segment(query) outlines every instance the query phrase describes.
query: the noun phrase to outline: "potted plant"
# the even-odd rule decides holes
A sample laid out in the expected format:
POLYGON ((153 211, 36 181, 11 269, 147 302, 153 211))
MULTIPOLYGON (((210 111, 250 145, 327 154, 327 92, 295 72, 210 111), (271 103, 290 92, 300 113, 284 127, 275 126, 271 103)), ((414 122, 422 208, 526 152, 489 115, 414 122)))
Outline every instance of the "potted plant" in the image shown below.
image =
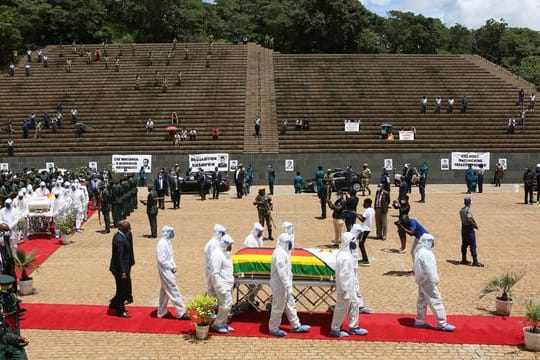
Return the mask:
POLYGON ((523 277, 524 273, 515 273, 509 272, 503 274, 500 276, 492 279, 488 282, 483 290, 483 293, 480 297, 484 296, 495 291, 500 291, 501 295, 496 297, 496 313, 500 315, 506 316, 510 315, 513 303, 511 295, 511 290, 516 283, 523 277))
POLYGON ((532 299, 529 299, 526 305, 526 310, 525 315, 527 326, 523 328, 524 334, 524 339, 525 347, 529 350, 537 352, 540 351, 540 298, 536 298, 532 299))
POLYGON ((216 312, 217 300, 215 297, 205 294, 201 294, 191 299, 188 303, 186 308, 188 313, 190 313, 192 317, 195 321, 196 327, 196 338, 202 340, 207 339, 208 337, 209 326, 216 317, 216 312))
POLYGON ((62 236, 62 244, 66 245, 70 243, 70 239, 71 235, 72 234, 74 229, 73 224, 74 220, 73 215, 74 214, 70 213, 65 216, 57 221, 55 221, 55 228, 61 232, 62 236))
POLYGON ((14 255, 15 264, 17 268, 21 270, 21 277, 19 283, 18 281, 19 293, 21 295, 29 295, 34 292, 33 283, 33 278, 28 275, 28 271, 32 271, 37 270, 38 266, 35 264, 37 257, 37 251, 38 250, 34 249, 28 253, 20 249, 17 249, 14 255))

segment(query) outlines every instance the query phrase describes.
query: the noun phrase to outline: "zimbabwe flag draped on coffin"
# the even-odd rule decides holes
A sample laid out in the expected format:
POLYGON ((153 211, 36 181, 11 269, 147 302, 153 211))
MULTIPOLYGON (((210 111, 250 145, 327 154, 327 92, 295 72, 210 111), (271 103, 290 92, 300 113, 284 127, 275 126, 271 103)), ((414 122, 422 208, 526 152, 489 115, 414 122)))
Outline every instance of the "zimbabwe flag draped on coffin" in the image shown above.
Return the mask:
MULTIPOLYGON (((269 278, 270 276, 273 248, 244 248, 234 254, 232 258, 234 269, 234 275, 237 277, 254 277, 269 278)), ((306 279, 329 280, 334 277, 334 270, 323 260, 325 256, 315 256, 313 249, 293 249, 291 255, 292 271, 294 279, 306 279)), ((329 252, 325 255, 335 256, 331 249, 318 249, 317 252, 329 252)))

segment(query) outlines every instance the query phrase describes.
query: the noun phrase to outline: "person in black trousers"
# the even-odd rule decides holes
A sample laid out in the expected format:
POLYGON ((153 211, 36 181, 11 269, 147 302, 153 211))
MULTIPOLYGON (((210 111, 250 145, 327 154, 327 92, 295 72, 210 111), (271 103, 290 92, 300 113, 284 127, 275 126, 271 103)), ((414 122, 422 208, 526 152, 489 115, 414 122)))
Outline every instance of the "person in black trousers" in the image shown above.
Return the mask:
POLYGON ((164 173, 164 169, 162 168, 159 173, 154 182, 154 189, 157 193, 159 199, 158 204, 159 204, 159 208, 163 210, 165 209, 165 196, 169 196, 169 187, 168 180, 164 173))
POLYGON ((134 256, 131 237, 130 233, 131 229, 129 222, 123 220, 118 223, 118 231, 114 236, 112 242, 112 255, 109 269, 115 278, 116 290, 115 296, 110 300, 109 309, 114 310, 117 316, 127 318, 132 316, 125 310, 125 302, 132 302, 131 289, 131 281, 130 274, 131 268, 134 263, 134 256))

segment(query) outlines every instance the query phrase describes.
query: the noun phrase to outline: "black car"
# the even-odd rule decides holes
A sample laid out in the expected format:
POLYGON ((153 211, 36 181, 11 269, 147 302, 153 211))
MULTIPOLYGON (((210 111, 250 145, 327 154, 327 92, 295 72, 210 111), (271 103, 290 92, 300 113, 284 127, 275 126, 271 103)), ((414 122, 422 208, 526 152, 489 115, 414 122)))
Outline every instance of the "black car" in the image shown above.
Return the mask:
MULTIPOLYGON (((346 170, 339 169, 335 169, 332 173, 334 180, 334 186, 332 191, 342 190, 340 189, 348 188, 347 183, 346 170)), ((304 181, 302 189, 303 192, 316 192, 316 183, 315 178, 311 178, 304 181)), ((361 182, 361 176, 357 173, 353 171, 352 182, 352 187, 356 192, 361 191, 362 187, 361 182)))
MULTIPOLYGON (((192 172, 187 176, 183 178, 182 187, 182 193, 190 193, 199 194, 199 184, 197 180, 198 176, 198 172, 192 172)), ((228 179, 222 178, 219 184, 218 189, 219 192, 225 192, 229 191, 230 187, 228 179)), ((210 190, 212 179, 212 172, 203 172, 207 179, 207 194, 210 190)))

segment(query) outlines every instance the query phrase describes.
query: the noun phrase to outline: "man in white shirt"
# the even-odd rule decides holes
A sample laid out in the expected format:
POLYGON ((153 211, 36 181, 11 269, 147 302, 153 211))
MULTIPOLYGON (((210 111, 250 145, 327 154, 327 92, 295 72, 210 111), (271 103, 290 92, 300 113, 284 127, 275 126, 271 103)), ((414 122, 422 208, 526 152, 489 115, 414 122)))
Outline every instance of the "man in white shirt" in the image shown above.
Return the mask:
POLYGON ((358 236, 359 240, 359 245, 360 251, 362 255, 362 259, 358 261, 358 264, 362 266, 368 266, 370 265, 365 246, 365 243, 373 225, 375 216, 375 211, 371 206, 373 201, 369 198, 365 198, 363 203, 364 211, 362 215, 356 215, 362 223, 359 226, 361 227, 362 233, 358 236))

